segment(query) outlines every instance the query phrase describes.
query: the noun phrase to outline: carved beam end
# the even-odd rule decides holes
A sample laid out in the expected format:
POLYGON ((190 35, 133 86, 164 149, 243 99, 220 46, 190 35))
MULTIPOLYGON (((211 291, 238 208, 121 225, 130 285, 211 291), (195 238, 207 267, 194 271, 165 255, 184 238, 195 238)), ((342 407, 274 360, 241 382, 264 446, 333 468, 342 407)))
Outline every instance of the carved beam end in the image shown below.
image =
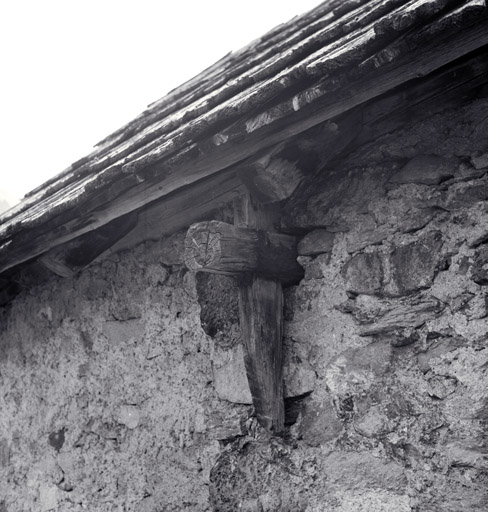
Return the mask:
POLYGON ((287 282, 298 280, 303 276, 303 270, 297 262, 296 238, 287 235, 240 227, 217 221, 196 223, 188 229, 185 241, 185 262, 189 270, 211 272, 235 276, 241 276, 245 274, 254 274, 287 282))

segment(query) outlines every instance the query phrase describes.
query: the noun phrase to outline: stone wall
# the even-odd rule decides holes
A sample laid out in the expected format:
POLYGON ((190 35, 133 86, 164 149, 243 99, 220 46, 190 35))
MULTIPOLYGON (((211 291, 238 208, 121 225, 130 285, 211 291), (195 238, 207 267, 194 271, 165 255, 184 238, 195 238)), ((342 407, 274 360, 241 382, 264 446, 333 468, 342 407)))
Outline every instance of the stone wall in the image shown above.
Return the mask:
POLYGON ((213 389, 209 339, 201 330, 194 278, 184 270, 172 245, 178 238, 160 244, 152 244, 92 267, 75 279, 56 279, 17 298, 11 307, 3 312, 0 342, 0 507, 1 512, 48 511, 109 511, 208 510, 208 474, 219 451, 217 438, 205 431, 214 411, 225 415, 226 405, 218 400, 213 389))
POLYGON ((258 432, 253 440, 241 438, 228 445, 211 473, 211 495, 217 510, 337 512, 404 511, 434 511, 451 512, 488 510, 488 326, 486 286, 488 282, 488 100, 479 100, 431 115, 427 111, 392 132, 380 124, 370 128, 383 135, 362 134, 365 144, 315 177, 288 203, 283 227, 301 234, 299 261, 305 269, 305 279, 286 291, 285 348, 297 367, 285 373, 287 385, 306 382, 287 402, 289 427, 284 440, 271 442, 258 432))
POLYGON ((229 278, 189 274, 181 264, 181 235, 115 256, 72 279, 54 279, 20 296, 0 315, 0 511, 216 511, 447 512, 488 510, 488 307, 486 289, 488 282, 488 101, 480 99, 464 106, 415 119, 392 132, 376 126, 363 135, 362 147, 308 181, 286 207, 283 228, 300 234, 299 259, 305 270, 305 279, 285 291, 285 376, 286 432, 283 438, 269 438, 254 420, 242 361, 235 285, 229 278))

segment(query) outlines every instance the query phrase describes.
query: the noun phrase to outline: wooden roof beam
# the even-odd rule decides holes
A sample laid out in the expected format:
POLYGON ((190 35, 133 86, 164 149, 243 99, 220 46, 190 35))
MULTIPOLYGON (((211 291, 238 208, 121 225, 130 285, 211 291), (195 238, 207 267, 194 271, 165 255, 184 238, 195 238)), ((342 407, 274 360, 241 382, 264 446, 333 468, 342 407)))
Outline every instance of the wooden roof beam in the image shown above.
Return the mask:
MULTIPOLYGON (((478 20, 466 31, 440 30, 451 16, 454 26, 462 26, 464 12, 470 21, 475 8, 482 9, 479 1, 472 0, 464 10, 447 15, 437 22, 440 27, 436 37, 428 39, 414 52, 399 54, 388 62, 383 61, 378 69, 363 68, 363 76, 351 78, 349 72, 333 78, 328 78, 259 114, 247 118, 168 157, 166 146, 155 149, 141 157, 122 166, 126 174, 121 177, 120 168, 116 166, 77 184, 70 195, 61 197, 55 203, 50 198, 1 225, 0 272, 41 254, 53 247, 71 240, 162 197, 168 196, 195 182, 222 170, 236 165, 268 147, 278 144, 318 124, 331 119, 408 81, 427 74, 488 43, 488 34, 485 11, 478 11, 478 20)), ((316 71, 321 67, 317 64, 311 71, 316 71)))

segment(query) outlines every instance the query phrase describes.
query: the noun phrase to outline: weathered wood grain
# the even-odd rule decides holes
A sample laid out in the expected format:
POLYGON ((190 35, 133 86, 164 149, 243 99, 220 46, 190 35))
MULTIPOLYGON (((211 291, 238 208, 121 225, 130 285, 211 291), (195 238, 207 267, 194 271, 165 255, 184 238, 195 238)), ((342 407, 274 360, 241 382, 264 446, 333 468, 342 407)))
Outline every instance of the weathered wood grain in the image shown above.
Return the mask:
POLYGON ((280 156, 280 152, 284 149, 284 144, 280 144, 276 150, 269 152, 255 161, 248 165, 242 164, 237 170, 238 175, 251 194, 262 203, 269 203, 281 201, 291 196, 305 176, 305 172, 300 168, 299 163, 300 155, 296 154, 294 160, 280 156))
MULTIPOLYGON (((69 168, 62 177, 62 184, 98 171, 131 154, 131 158, 135 158, 164 143, 168 138, 175 139, 174 129, 189 124, 195 134, 199 125, 203 128, 238 113, 244 114, 254 106, 254 98, 258 97, 263 103, 271 98, 286 86, 287 77, 293 76, 311 59, 317 59, 321 54, 326 59, 334 59, 338 48, 355 55, 356 61, 361 52, 375 51, 367 43, 369 39, 361 35, 366 29, 374 39, 389 33, 390 41, 400 31, 404 31, 424 17, 428 19, 447 5, 458 3, 451 0, 411 1, 406 3, 400 0, 377 0, 370 2, 347 2, 340 9, 328 11, 323 7, 312 12, 320 16, 321 10, 326 13, 316 22, 311 14, 309 26, 294 22, 286 32, 289 36, 274 42, 265 54, 248 52, 246 60, 239 52, 227 65, 227 61, 211 68, 212 73, 204 72, 200 78, 201 94, 194 92, 187 101, 167 101, 157 103, 160 107, 156 114, 150 109, 126 127, 125 137, 121 140, 115 135, 115 145, 108 151, 106 145, 103 152, 95 152, 88 158, 69 168)), ((44 191, 52 194, 56 188, 44 191)))
MULTIPOLYGON (((258 422, 272 434, 279 435, 284 431, 283 351, 283 295, 281 282, 276 279, 271 279, 254 275, 250 279, 239 282, 239 313, 244 352, 244 359, 248 381, 258 422)), ((249 194, 245 194, 235 200, 234 213, 234 224, 250 229, 273 230, 280 216, 280 209, 278 205, 267 205, 257 204, 249 194)))
POLYGON ((138 221, 138 217, 137 213, 132 213, 125 216, 115 219, 97 230, 88 233, 68 243, 52 249, 47 252, 38 260, 47 267, 51 271, 62 277, 71 277, 88 265, 122 238, 136 226, 138 221))
POLYGON ((224 171, 185 188, 178 193, 150 203, 138 210, 138 223, 128 234, 119 240, 97 259, 102 260, 104 256, 133 247, 140 243, 152 240, 159 240, 162 236, 166 236, 179 230, 188 227, 188 225, 210 216, 212 212, 218 210, 228 204, 232 204, 235 197, 244 192, 244 187, 233 171, 224 171))
POLYGON ((244 345, 244 359, 250 388, 258 420, 268 431, 274 434, 282 433, 284 425, 283 370, 282 328, 283 320, 283 297, 281 285, 278 280, 272 280, 254 275, 248 284, 239 286, 241 335, 244 345))
MULTIPOLYGON (((276 31, 262 41, 261 53, 250 67, 229 57, 180 91, 180 101, 170 115, 163 110, 172 102, 157 103, 146 113, 149 125, 143 117, 109 140, 101 152, 95 152, 60 175, 49 185, 40 189, 0 220, 0 272, 19 264, 152 202, 179 192, 188 186, 225 169, 235 168, 252 157, 321 123, 334 119, 348 111, 418 77, 426 75, 488 43, 485 3, 479 0, 463 1, 433 0, 402 3, 393 0, 381 2, 346 2, 347 8, 336 2, 323 6, 312 16, 286 26, 284 38, 276 31), (265 63, 270 68, 262 76, 257 67, 265 63), (345 35, 330 35, 343 28, 345 35), (307 19, 313 25, 314 29, 307 28, 307 19)), ((250 54, 250 47, 241 56, 250 54)))
POLYGON ((237 278, 239 293, 239 312, 241 333, 247 377, 257 418, 261 425, 271 434, 280 435, 284 428, 283 362, 282 346, 283 326, 283 293, 280 279, 289 280, 290 272, 294 273, 298 266, 296 262, 296 241, 294 237, 264 231, 262 227, 271 230, 279 220, 279 206, 256 204, 248 193, 235 198, 234 219, 235 225, 212 221, 195 224, 188 230, 185 241, 185 263, 190 270, 212 272, 231 275, 237 278))
POLYGON ((303 275, 303 270, 297 262, 297 241, 295 237, 282 234, 235 226, 219 221, 208 221, 192 225, 187 232, 185 243, 185 262, 188 268, 193 271, 203 271, 241 277, 245 274, 254 274, 287 282, 298 281, 303 275))

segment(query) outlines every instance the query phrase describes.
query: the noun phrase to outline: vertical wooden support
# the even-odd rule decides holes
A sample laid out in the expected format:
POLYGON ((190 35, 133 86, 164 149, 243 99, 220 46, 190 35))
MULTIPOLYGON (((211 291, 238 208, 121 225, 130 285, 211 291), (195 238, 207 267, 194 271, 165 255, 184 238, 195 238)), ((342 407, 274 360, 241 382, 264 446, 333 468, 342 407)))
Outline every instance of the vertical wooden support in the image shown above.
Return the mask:
MULTIPOLYGON (((262 277, 254 274, 248 279, 242 279, 239 285, 240 322, 244 351, 244 358, 248 380, 258 421, 269 432, 276 435, 280 434, 284 428, 283 365, 283 295, 281 282, 277 279, 262 277)), ((248 194, 235 198, 234 207, 234 224, 240 227, 257 229, 274 232, 273 224, 279 217, 279 207, 272 205, 256 205, 248 194)))
POLYGON ((283 350, 282 345, 283 299, 282 286, 279 281, 254 275, 250 280, 239 285, 239 296, 240 326, 244 349, 244 360, 251 393, 258 421, 267 430, 274 434, 279 434, 283 431, 284 423, 283 378, 283 350))
POLYGON ((220 273, 236 277, 239 285, 240 323, 244 352, 244 358, 248 380, 258 421, 270 433, 277 435, 284 431, 283 373, 283 299, 282 282, 292 282, 301 278, 303 271, 297 262, 296 238, 275 232, 274 224, 279 221, 279 206, 275 204, 254 204, 249 194, 236 198, 234 206, 234 226, 219 221, 203 222, 192 225, 188 230, 185 241, 185 263, 190 270, 220 273))

